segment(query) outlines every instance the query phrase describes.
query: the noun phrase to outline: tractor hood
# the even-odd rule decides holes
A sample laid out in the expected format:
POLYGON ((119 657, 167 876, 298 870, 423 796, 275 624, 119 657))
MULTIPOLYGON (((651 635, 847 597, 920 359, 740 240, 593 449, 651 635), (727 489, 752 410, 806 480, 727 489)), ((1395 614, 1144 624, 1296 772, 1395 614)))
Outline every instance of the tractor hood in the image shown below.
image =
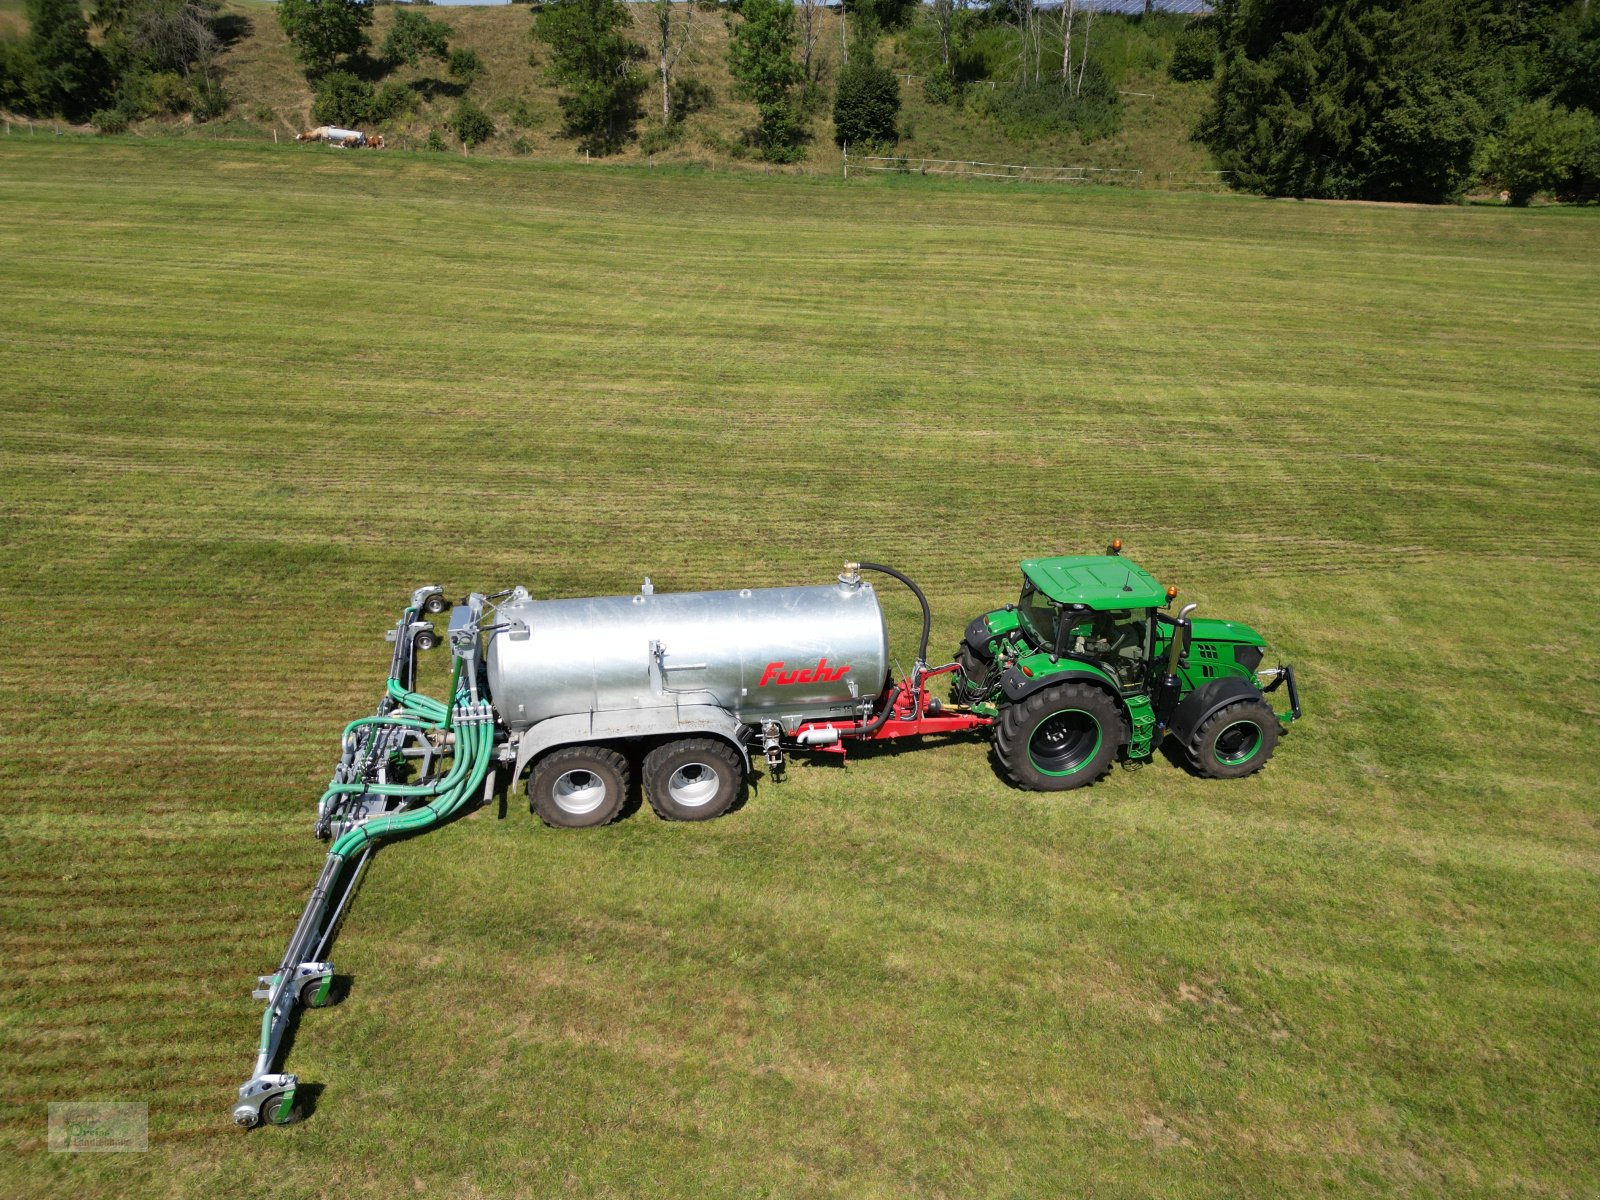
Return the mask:
POLYGON ((1232 642, 1265 647, 1267 641, 1253 628, 1242 623, 1216 619, 1194 618, 1192 622, 1192 640, 1197 641, 1232 642))

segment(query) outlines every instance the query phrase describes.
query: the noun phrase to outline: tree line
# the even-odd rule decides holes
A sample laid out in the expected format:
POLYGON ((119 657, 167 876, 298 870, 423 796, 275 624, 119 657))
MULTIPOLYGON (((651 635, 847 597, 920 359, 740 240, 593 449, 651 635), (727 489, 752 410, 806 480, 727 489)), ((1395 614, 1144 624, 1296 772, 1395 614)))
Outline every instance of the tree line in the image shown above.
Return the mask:
MULTIPOLYGON (((1541 191, 1564 197, 1594 196, 1600 179, 1600 13, 1586 0, 1342 0, 1336 3, 1306 3, 1295 0, 1218 0, 1215 16, 1200 36, 1211 39, 1216 93, 1199 133, 1239 187, 1274 195, 1432 202, 1453 201, 1477 183, 1503 188, 1513 203, 1524 203, 1541 191)), ((1205 51, 1192 49, 1179 69, 1194 75, 1207 75, 1205 51)))

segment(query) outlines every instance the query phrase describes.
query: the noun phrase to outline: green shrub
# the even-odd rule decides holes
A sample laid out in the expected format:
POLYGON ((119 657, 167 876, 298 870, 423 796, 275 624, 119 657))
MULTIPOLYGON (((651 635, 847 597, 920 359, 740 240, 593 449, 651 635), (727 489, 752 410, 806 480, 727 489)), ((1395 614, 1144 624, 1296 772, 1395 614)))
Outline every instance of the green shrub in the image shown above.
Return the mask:
POLYGON ((424 149, 433 152, 442 152, 447 149, 447 145, 437 129, 430 129, 428 136, 424 144, 424 149))
POLYGON ((651 155, 663 152, 679 141, 682 135, 682 126, 675 120, 667 125, 653 125, 639 136, 639 149, 647 155, 651 155))
POLYGON ((191 112, 197 122, 206 122, 222 116, 227 112, 231 102, 227 94, 219 83, 202 75, 196 75, 193 81, 192 92, 191 112))
POLYGON ((496 106, 498 110, 505 114, 507 121, 512 127, 521 129, 532 128, 537 124, 536 113, 524 97, 518 96, 513 99, 503 100, 496 106))
POLYGON ((686 75, 675 75, 669 87, 670 105, 673 123, 679 122, 696 112, 712 108, 716 102, 715 93, 711 86, 694 77, 686 75))
POLYGON ((448 126, 466 147, 476 146, 494 136, 496 131, 493 121, 486 112, 470 99, 462 97, 448 126))
POLYGON ((1582 111, 1573 112, 1543 99, 1518 106, 1487 156, 1491 173, 1498 178, 1514 205, 1526 205, 1538 192, 1578 191, 1578 181, 1596 150, 1597 119, 1582 111))
POLYGON ((385 122, 407 114, 411 109, 416 96, 410 87, 397 81, 389 81, 376 90, 368 107, 368 117, 373 122, 385 122))
POLYGON ((1069 93, 1058 80, 1014 84, 991 94, 985 107, 1010 138, 1038 137, 1073 129, 1087 140, 1106 137, 1116 132, 1120 122, 1121 110, 1116 91, 1092 58, 1083 70, 1081 92, 1075 96, 1069 93))
POLYGON ((483 74, 483 64, 476 51, 469 48, 458 48, 450 52, 448 60, 448 74, 454 79, 468 87, 483 74))
POLYGON ((934 73, 925 76, 922 83, 922 94, 927 103, 937 105, 948 105, 955 102, 957 95, 956 89, 950 78, 941 69, 934 73))
POLYGON ((834 108, 835 140, 842 145, 891 145, 898 140, 896 125, 900 104, 898 80, 890 70, 865 56, 857 55, 839 73, 834 108))
POLYGON ((312 120, 318 124, 327 124, 355 128, 369 120, 375 97, 372 85, 347 71, 332 71, 318 78, 312 109, 312 120))
POLYGON ((156 112, 171 115, 177 115, 189 110, 194 98, 187 81, 174 72, 163 72, 148 76, 148 85, 150 98, 156 112))
POLYGON ((510 147, 513 153, 520 155, 526 155, 532 153, 532 148, 526 137, 519 135, 510 142, 510 147))
POLYGON ((1187 26, 1177 38, 1168 70, 1170 78, 1178 83, 1211 80, 1215 72, 1218 49, 1215 32, 1209 24, 1187 26))
POLYGON ((115 108, 98 110, 91 115, 90 122, 98 134, 113 135, 126 133, 130 123, 126 114, 120 110, 115 108))

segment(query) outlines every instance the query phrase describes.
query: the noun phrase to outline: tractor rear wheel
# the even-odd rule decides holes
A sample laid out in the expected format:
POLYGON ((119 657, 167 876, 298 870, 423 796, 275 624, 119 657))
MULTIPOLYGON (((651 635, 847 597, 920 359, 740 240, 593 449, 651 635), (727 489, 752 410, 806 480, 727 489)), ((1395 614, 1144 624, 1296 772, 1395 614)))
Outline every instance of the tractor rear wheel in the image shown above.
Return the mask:
POLYGON ((621 754, 604 746, 580 745, 556 750, 540 760, 529 777, 528 790, 531 809, 546 825, 559 828, 584 828, 605 825, 616 819, 625 803, 628 786, 628 763, 621 754))
POLYGON ((662 819, 680 821, 708 820, 724 814, 738 799, 745 781, 744 763, 732 747, 717 738, 687 738, 664 743, 651 751, 644 760, 642 777, 647 798, 652 808, 662 819))
POLYGON ((1126 725, 1120 706, 1108 693, 1089 684, 1068 683, 1037 691, 1016 704, 1003 707, 996 725, 993 750, 997 762, 1008 779, 1017 786, 1031 790, 1054 791, 1090 786, 1106 775, 1126 738, 1126 725))
POLYGON ((986 694, 985 684, 991 669, 991 662, 985 659, 968 643, 963 641, 954 657, 959 669, 953 673, 950 696, 953 703, 964 704, 973 702, 986 694))
POLYGON ((1280 734, 1280 724, 1276 714, 1265 701, 1246 699, 1226 706, 1205 720, 1196 732, 1190 751, 1191 760, 1199 774, 1211 778, 1241 778, 1260 770, 1274 753, 1280 734))

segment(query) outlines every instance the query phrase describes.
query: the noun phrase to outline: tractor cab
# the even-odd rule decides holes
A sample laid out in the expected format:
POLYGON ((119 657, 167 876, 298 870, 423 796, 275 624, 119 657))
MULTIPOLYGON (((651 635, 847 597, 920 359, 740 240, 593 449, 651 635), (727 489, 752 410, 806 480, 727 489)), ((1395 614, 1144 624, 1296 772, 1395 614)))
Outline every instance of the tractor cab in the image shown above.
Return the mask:
POLYGON ((1033 652, 1092 661, 1112 676, 1123 690, 1145 687, 1157 639, 1156 610, 1169 599, 1151 574, 1117 555, 1055 557, 1022 562, 1023 587, 1016 611, 1022 634, 1033 652))

